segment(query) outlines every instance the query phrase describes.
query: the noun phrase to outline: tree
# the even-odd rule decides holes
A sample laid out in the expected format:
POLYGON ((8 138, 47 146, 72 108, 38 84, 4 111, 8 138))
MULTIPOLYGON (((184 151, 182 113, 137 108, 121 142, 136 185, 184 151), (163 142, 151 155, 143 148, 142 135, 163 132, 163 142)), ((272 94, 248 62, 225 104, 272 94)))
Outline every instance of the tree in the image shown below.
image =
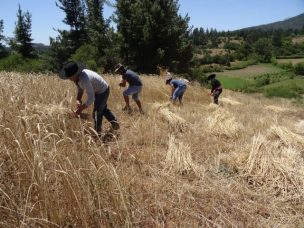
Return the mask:
POLYGON ((50 43, 51 49, 49 54, 50 54, 52 65, 53 70, 56 70, 60 68, 63 62, 67 61, 76 50, 86 43, 88 39, 87 28, 86 30, 87 25, 85 11, 85 2, 82 0, 59 0, 56 2, 56 6, 66 13, 63 22, 71 27, 69 31, 65 30, 57 30, 60 34, 55 38, 50 38, 50 43))
POLYGON ((260 60, 260 61, 265 62, 271 62, 272 54, 272 45, 270 40, 266 38, 261 38, 255 42, 254 45, 254 49, 255 53, 259 56, 260 60))
POLYGON ((115 51, 113 51, 115 48, 112 41, 114 37, 113 31, 109 28, 110 21, 103 18, 103 7, 106 1, 104 0, 59 0, 55 3, 60 9, 64 11, 66 15, 63 22, 70 26, 70 30, 58 30, 60 35, 55 39, 53 38, 50 39, 51 47, 51 54, 55 68, 60 67, 63 62, 69 59, 74 59, 80 57, 83 62, 95 68, 107 70, 112 69, 117 62, 112 60, 117 60, 115 51), (88 50, 94 51, 88 54, 88 50))
POLYGON ((283 32, 281 29, 279 30, 274 31, 272 38, 272 45, 276 47, 281 48, 283 44, 283 32))
POLYGON ((28 11, 25 13, 22 12, 20 5, 19 6, 17 14, 17 21, 14 33, 15 35, 14 39, 11 40, 10 45, 11 43, 11 48, 21 54, 24 58, 29 58, 33 57, 33 51, 31 33, 31 25, 32 27, 31 20, 31 15, 28 11))
POLYGON ((65 17, 63 21, 65 24, 69 25, 71 30, 69 35, 72 42, 76 49, 86 42, 87 38, 86 24, 85 11, 85 2, 82 0, 58 0, 60 4, 56 3, 57 7, 64 11, 66 16, 65 17))
POLYGON ((2 58, 6 56, 7 54, 7 52, 3 43, 3 42, 5 38, 2 34, 4 29, 4 27, 3 20, 0 20, 0 58, 2 58))
POLYGON ((178 14, 179 6, 177 0, 117 0, 116 20, 117 24, 117 29, 122 38, 121 49, 121 55, 126 64, 136 68, 134 69, 144 72, 155 72, 157 65, 161 65, 168 66, 179 71, 187 71, 192 55, 192 45, 189 34, 190 30, 188 27, 189 16, 182 17, 178 14))
POLYGON ((103 9, 105 0, 87 0, 88 25, 89 43, 95 47, 96 47, 96 55, 94 58, 95 63, 98 65, 104 66, 105 69, 108 70, 113 67, 114 63, 109 60, 112 59, 107 57, 108 50, 110 50, 112 45, 111 44, 111 34, 109 26, 110 22, 109 20, 105 20, 103 16, 103 9))

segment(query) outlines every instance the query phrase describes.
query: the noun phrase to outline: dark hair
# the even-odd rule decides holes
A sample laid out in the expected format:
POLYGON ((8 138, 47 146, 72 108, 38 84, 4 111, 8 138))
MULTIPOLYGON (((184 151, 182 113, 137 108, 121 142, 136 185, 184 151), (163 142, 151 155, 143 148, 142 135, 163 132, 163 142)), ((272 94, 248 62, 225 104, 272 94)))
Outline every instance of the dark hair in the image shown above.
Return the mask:
POLYGON ((171 77, 170 79, 166 80, 166 84, 169 84, 172 79, 171 77))
POLYGON ((212 74, 208 76, 208 80, 209 80, 216 77, 216 74, 212 74))

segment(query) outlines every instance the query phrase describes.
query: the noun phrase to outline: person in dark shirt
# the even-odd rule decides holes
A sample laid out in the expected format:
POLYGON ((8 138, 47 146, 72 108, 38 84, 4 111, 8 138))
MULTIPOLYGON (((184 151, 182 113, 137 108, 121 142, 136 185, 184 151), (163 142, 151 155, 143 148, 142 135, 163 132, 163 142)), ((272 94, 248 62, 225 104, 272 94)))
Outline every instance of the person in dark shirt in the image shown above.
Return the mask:
POLYGON ((138 75, 134 72, 125 68, 122 64, 118 64, 115 68, 114 72, 122 75, 122 79, 119 85, 121 87, 125 87, 127 82, 130 86, 125 90, 123 91, 123 95, 125 102, 125 106, 122 110, 130 112, 131 110, 129 99, 129 96, 132 95, 132 99, 134 100, 138 107, 141 114, 142 113, 143 114, 142 106, 141 102, 139 98, 139 95, 142 89, 143 84, 142 83, 138 75))
POLYGON ((215 78, 216 76, 216 74, 212 74, 208 76, 208 80, 212 81, 211 82, 211 95, 212 95, 214 99, 214 103, 218 105, 218 101, 219 97, 222 92, 222 87, 220 81, 215 78))
POLYGON ((170 99, 171 99, 174 104, 178 98, 180 105, 184 104, 182 102, 182 100, 183 96, 187 88, 185 81, 178 79, 173 79, 171 73, 167 72, 166 77, 166 84, 171 86, 171 95, 170 99))

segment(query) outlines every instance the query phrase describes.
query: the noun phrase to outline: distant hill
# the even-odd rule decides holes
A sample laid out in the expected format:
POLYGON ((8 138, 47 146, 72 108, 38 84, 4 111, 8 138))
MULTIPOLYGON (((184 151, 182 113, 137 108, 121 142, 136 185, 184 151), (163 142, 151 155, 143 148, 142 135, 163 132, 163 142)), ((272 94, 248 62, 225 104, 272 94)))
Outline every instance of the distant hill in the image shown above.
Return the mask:
POLYGON ((286 30, 290 29, 294 30, 299 29, 303 29, 304 27, 304 13, 299 15, 285 20, 272 23, 268 24, 251 27, 245 28, 241 30, 254 30, 258 29, 265 30, 274 30, 281 29, 286 30))
POLYGON ((32 44, 35 49, 39 52, 43 52, 48 50, 50 47, 50 46, 45 45, 41 43, 34 43, 32 44))

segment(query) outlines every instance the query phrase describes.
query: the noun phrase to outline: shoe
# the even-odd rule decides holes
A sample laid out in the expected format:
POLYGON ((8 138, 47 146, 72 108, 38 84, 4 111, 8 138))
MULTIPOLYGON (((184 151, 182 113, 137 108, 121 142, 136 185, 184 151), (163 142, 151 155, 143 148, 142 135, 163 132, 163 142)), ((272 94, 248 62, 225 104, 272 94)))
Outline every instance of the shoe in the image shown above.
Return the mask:
POLYGON ((131 108, 127 106, 126 106, 121 110, 123 111, 127 111, 131 110, 131 108))
POLYGON ((121 110, 127 112, 129 114, 133 113, 132 112, 132 109, 129 107, 126 106, 121 110))
POLYGON ((118 122, 116 121, 112 121, 111 124, 111 126, 113 130, 117 130, 120 129, 120 126, 118 122))

